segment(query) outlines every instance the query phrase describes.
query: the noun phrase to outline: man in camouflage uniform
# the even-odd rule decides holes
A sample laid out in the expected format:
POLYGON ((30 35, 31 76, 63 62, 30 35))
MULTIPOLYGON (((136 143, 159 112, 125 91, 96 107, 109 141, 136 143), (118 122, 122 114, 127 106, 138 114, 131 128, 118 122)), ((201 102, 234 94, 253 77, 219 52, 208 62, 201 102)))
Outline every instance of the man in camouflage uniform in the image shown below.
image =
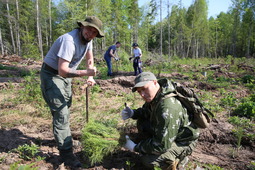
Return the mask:
POLYGON ((148 138, 136 144, 126 135, 126 143, 124 147, 129 150, 141 153, 142 157, 141 158, 144 165, 150 168, 159 167, 163 169, 174 169, 187 160, 187 156, 191 154, 196 145, 197 139, 199 135, 198 129, 192 126, 188 116, 187 111, 175 97, 170 97, 166 96, 174 90, 172 83, 166 79, 157 80, 154 74, 150 72, 143 72, 135 78, 135 85, 132 90, 133 92, 137 91, 145 101, 145 103, 142 108, 134 109, 134 110, 127 107, 121 113, 123 121, 129 118, 137 119, 137 126, 139 133, 144 133, 149 134, 148 138))

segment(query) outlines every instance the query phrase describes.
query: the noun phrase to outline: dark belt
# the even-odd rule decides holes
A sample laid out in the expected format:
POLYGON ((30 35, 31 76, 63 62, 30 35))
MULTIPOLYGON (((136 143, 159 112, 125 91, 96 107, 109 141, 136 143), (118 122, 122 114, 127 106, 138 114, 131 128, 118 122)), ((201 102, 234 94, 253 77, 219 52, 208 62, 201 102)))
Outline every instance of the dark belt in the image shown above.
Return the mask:
POLYGON ((43 69, 48 71, 54 74, 58 74, 58 71, 53 68, 49 66, 45 63, 43 63, 42 66, 43 69))

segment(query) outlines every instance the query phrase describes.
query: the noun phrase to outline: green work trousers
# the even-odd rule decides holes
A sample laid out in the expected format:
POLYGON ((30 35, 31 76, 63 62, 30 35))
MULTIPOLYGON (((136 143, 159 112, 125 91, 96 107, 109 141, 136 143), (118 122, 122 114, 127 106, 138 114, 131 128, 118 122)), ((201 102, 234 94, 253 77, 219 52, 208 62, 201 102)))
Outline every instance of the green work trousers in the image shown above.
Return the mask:
POLYGON ((40 73, 41 83, 41 89, 43 97, 49 107, 53 117, 53 133, 58 146, 59 151, 60 150, 67 150, 72 149, 72 138, 69 123, 70 112, 69 109, 71 105, 72 101, 72 97, 71 84, 72 79, 70 78, 64 78, 42 68, 40 73))
POLYGON ((175 162, 177 161, 179 162, 183 160, 186 156, 190 155, 196 146, 197 141, 193 141, 190 145, 186 146, 183 146, 179 144, 173 143, 170 149, 169 149, 164 153, 160 155, 156 155, 152 154, 148 155, 149 154, 143 155, 142 154, 141 159, 144 165, 149 168, 153 169, 155 167, 159 167, 164 170, 167 169, 171 170, 173 167, 175 162))

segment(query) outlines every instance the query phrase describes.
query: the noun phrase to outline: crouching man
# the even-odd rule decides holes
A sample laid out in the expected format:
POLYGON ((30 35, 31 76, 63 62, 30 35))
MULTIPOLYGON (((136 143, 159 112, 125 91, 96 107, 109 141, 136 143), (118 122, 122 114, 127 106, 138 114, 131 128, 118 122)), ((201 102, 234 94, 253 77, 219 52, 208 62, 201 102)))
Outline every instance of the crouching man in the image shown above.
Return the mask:
POLYGON ((172 92, 174 87, 170 81, 166 79, 157 80, 154 74, 150 72, 144 72, 135 77, 135 84, 131 92, 137 91, 146 103, 142 107, 134 110, 127 106, 121 113, 123 121, 129 118, 137 119, 137 126, 139 133, 143 133, 147 135, 147 139, 143 140, 136 144, 126 135, 126 142, 124 147, 129 150, 141 153, 141 158, 144 165, 149 168, 159 167, 163 169, 176 169, 177 167, 181 168, 188 160, 187 156, 191 154, 196 145, 199 134, 199 130, 192 127, 187 111, 175 97, 168 97, 166 95, 172 92))

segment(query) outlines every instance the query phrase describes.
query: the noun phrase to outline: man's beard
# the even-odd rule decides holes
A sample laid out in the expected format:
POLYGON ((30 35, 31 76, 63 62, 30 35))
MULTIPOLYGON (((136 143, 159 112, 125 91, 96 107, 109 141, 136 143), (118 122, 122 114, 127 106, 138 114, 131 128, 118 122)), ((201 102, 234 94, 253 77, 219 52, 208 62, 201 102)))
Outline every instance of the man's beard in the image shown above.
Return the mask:
POLYGON ((86 44, 90 42, 91 40, 84 39, 86 38, 83 36, 81 36, 81 39, 82 43, 86 44))
POLYGON ((82 34, 82 29, 80 27, 80 33, 81 41, 83 44, 87 44, 92 40, 87 40, 82 34))

